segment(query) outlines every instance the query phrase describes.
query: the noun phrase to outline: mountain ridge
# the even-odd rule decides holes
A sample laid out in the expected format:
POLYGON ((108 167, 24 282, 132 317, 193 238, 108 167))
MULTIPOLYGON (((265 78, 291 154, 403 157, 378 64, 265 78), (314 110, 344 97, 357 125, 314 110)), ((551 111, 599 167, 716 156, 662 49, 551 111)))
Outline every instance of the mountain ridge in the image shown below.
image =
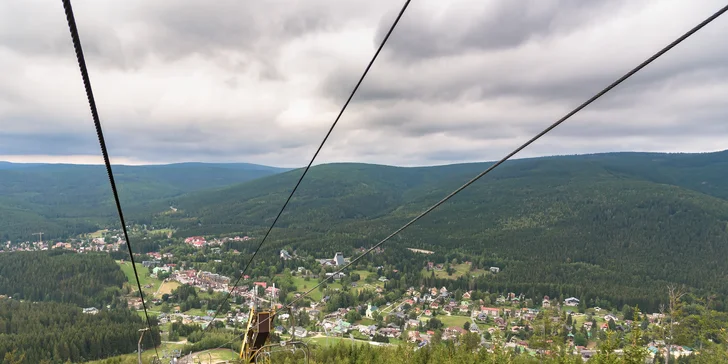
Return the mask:
MULTIPOLYGON (((726 152, 699 155, 640 153, 525 159, 508 162, 472 185, 387 243, 391 249, 415 247, 437 252, 428 258, 448 261, 458 254, 480 259, 494 259, 512 267, 493 279, 507 286, 549 284, 598 285, 605 295, 617 296, 622 290, 640 298, 654 287, 671 282, 728 294, 728 263, 714 258, 728 254, 728 194, 722 183, 728 176, 726 152), (574 264, 588 264, 589 269, 574 264)), ((371 246, 486 168, 492 163, 463 164, 434 167, 397 167, 347 163, 314 166, 279 221, 259 257, 277 257, 275 250, 283 247, 316 256, 327 256, 336 251, 371 246)), ((182 195, 174 198, 178 213, 154 217, 154 221, 178 227, 180 235, 244 232, 264 233, 302 171, 294 170, 240 184, 182 195)), ((258 266, 277 264, 275 258, 259 258, 258 266)))
MULTIPOLYGON (((95 230, 100 226, 118 224, 106 170, 103 165, 46 164, 21 164, 5 163, 0 166, 0 239, 29 239, 36 231, 44 231, 48 238, 64 238, 72 235, 95 230)), ((143 211, 148 203, 163 198, 169 198, 193 191, 218 187, 260 178, 287 170, 274 167, 246 164, 198 164, 193 163, 161 166, 113 166, 114 174, 124 211, 143 211)))

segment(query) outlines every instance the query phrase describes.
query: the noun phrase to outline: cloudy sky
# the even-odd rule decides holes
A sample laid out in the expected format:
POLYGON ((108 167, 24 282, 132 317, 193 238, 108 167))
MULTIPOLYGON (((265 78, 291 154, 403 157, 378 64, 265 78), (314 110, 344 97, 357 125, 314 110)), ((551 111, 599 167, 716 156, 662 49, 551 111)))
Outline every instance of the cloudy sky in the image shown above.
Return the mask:
MULTIPOLYGON (((188 161, 246 162, 297 167, 307 163, 403 3, 391 0, 149 1, 74 0, 74 9, 111 157, 114 163, 158 163, 188 161)), ((718 0, 680 1, 676 0, 628 1, 534 0, 526 1, 414 0, 319 157, 318 162, 353 161, 404 165, 421 165, 497 159, 724 5, 718 0)), ((696 34, 619 88, 532 146, 522 156, 621 151, 711 151, 728 149, 728 14, 696 34)), ((60 1, 10 0, 0 4, 0 160, 93 163, 102 161, 60 1)))

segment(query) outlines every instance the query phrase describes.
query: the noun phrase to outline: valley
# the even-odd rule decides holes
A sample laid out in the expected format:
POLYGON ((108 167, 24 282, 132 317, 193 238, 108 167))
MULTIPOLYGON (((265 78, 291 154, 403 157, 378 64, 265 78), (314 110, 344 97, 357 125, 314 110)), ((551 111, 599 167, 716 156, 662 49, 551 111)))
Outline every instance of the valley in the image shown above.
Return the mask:
MULTIPOLYGON (((673 356, 689 355, 696 344, 705 344, 706 337, 693 331, 697 318, 710 316, 716 325, 728 322, 727 261, 714 258, 728 254, 728 191, 722 182, 727 175, 728 152, 697 154, 618 153, 515 160, 503 166, 353 265, 339 277, 331 274, 484 168, 488 163, 408 168, 360 164, 329 164, 314 167, 228 302, 226 297, 301 171, 231 169, 195 166, 192 170, 158 171, 133 177, 141 181, 125 187, 130 238, 149 311, 159 325, 159 342, 166 351, 203 353, 224 343, 234 351, 240 347, 233 334, 245 328, 248 304, 281 305, 297 300, 292 311, 275 319, 275 340, 286 340, 294 330, 313 345, 337 347, 350 341, 395 347, 400 345, 425 346, 443 342, 501 342, 504 348, 538 356, 552 345, 567 345, 575 356, 588 357, 613 334, 625 339, 638 327, 644 335, 642 348, 658 356, 670 349, 673 356), (666 341, 664 307, 670 300, 669 287, 685 287, 684 311, 670 313, 687 324, 677 329, 672 344, 666 341), (195 181, 177 181, 195 170, 228 175, 210 183, 200 175, 195 181), (323 284, 305 297, 300 296, 327 278, 323 284), (134 198, 135 187, 147 191, 134 198), (211 320, 222 304, 221 315, 211 320), (212 324, 211 334, 201 330, 212 324)), ((42 196, 39 185, 22 186, 0 181, 0 190, 7 191, 0 207, 22 222, 0 231, 8 240, 0 245, 0 257, 9 259, 5 269, 28 273, 22 255, 54 256, 109 256, 111 288, 98 287, 78 295, 57 295, 51 286, 32 284, 21 290, 0 276, 0 293, 6 300, 50 301, 110 312, 128 309, 144 316, 126 245, 112 211, 97 213, 103 204, 88 202, 89 190, 61 199, 42 196), (31 234, 44 230, 43 241, 31 234)), ((82 282, 83 270, 67 271, 51 264, 68 282, 82 282)), ((97 351, 94 358, 100 363, 117 363, 132 357, 107 358, 110 353, 97 351)), ((68 187, 52 187, 69 195, 78 179, 55 178, 68 187)), ((104 180, 97 180, 98 194, 100 199, 104 180)))

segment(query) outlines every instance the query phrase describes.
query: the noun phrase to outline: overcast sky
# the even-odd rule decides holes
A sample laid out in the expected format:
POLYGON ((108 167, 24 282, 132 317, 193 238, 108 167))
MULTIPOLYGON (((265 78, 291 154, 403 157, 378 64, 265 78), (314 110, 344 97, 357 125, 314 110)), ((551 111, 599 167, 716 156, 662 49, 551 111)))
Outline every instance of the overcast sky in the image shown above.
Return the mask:
MULTIPOLYGON (((73 0, 74 9, 112 163, 161 163, 186 161, 245 162, 298 167, 308 162, 403 3, 398 0, 325 0, 287 1, 73 0)), ((351 161, 404 165, 421 165, 498 159, 724 5, 718 0, 590 1, 573 0, 489 1, 449 0, 414 0, 319 157, 318 162, 351 161)), ((728 14, 711 24, 605 97, 523 152, 522 156, 622 151, 714 151, 728 148, 728 14)), ((61 1, 9 0, 0 3, 0 160, 87 163, 102 162, 63 10, 61 1)))

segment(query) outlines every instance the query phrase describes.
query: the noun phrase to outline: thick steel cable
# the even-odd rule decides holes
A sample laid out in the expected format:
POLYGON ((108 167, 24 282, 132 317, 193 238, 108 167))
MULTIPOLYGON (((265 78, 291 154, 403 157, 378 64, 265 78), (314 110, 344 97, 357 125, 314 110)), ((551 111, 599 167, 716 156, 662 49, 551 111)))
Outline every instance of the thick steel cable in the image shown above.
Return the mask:
MULTIPOLYGON (((147 324, 152 334, 154 332, 149 317, 133 254, 119 197, 108 153, 92 89, 79 35, 74 16, 72 6, 70 0, 62 0, 76 56, 82 77, 92 116, 99 142, 105 165, 112 191, 130 258, 142 302, 147 324)), ((153 335, 152 340, 157 358, 159 358, 159 356, 153 335)))
POLYGON ((552 130, 601 97, 638 72, 664 54, 725 13, 728 9, 728 4, 663 48, 612 83, 559 119, 482 172, 477 175, 467 182, 421 213, 385 238, 351 261, 334 273, 326 278, 284 307, 287 311, 297 302, 308 295, 324 283, 346 269, 420 219, 478 180, 552 130))
POLYGON ((365 69, 336 118, 318 147, 312 158, 298 180, 288 197, 259 244, 256 249, 232 287, 228 292, 225 298, 218 307, 213 317, 211 323, 217 317, 225 303, 227 302, 237 286, 268 237, 306 175, 334 129, 365 78, 403 15, 411 0, 406 0, 401 9, 372 58, 365 69))

